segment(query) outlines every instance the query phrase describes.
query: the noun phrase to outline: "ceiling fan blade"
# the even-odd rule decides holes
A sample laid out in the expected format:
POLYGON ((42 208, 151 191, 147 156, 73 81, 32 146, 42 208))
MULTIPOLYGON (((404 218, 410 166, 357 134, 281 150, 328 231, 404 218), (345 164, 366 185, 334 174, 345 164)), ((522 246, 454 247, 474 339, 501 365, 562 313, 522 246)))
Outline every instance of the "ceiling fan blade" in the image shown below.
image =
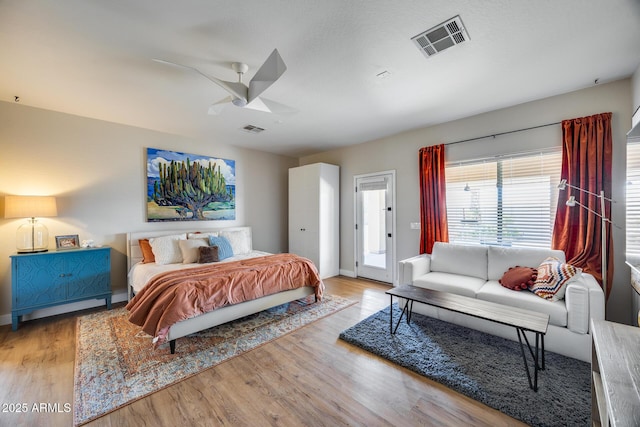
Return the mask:
POLYGON ((188 66, 164 60, 158 59, 153 59, 153 61, 161 63, 179 67, 193 71, 199 74, 214 83, 221 87, 234 96, 242 99, 247 100, 248 94, 248 90, 247 86, 241 83, 237 82, 230 82, 218 79, 210 76, 193 67, 188 66))
POLYGON ((283 104, 261 97, 259 98, 262 102, 272 113, 282 115, 291 115, 295 114, 299 112, 296 108, 283 104))
POLYGON ((244 107, 243 108, 270 113, 272 112, 269 108, 263 101, 261 98, 255 98, 254 100, 249 103, 244 107))
POLYGON ((264 112, 277 114, 282 115, 291 115, 300 111, 289 106, 270 100, 261 97, 257 97, 252 102, 247 104, 244 108, 260 111, 264 112))
POLYGON ((229 96, 211 105, 208 110, 208 114, 211 115, 216 115, 220 114, 226 105, 226 104, 231 103, 233 98, 229 96))
POLYGON ((237 99, 238 98, 248 102, 248 90, 247 86, 242 83, 236 82, 230 82, 219 80, 217 83, 224 89, 237 99))
POLYGON ((254 100, 271 85, 285 72, 287 68, 277 49, 274 50, 253 77, 249 84, 247 103, 250 103, 254 100))

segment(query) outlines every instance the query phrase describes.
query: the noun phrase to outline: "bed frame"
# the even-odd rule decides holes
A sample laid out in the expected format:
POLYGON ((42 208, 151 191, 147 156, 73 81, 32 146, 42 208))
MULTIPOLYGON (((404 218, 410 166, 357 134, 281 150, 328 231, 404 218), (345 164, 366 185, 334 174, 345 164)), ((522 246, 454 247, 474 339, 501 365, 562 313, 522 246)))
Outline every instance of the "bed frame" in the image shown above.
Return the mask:
MULTIPOLYGON (((292 301, 314 294, 314 288, 310 286, 305 286, 300 288, 281 292, 256 299, 220 308, 208 313, 181 321, 171 326, 166 338, 169 342, 171 353, 175 354, 176 339, 234 320, 292 301)), ((230 227, 224 228, 189 230, 173 230, 133 232, 127 233, 127 273, 133 265, 142 260, 142 253, 138 241, 142 239, 198 231, 204 233, 225 230, 247 230, 251 234, 251 227, 230 227)), ((127 283, 129 299, 133 296, 133 291, 131 286, 127 283)))

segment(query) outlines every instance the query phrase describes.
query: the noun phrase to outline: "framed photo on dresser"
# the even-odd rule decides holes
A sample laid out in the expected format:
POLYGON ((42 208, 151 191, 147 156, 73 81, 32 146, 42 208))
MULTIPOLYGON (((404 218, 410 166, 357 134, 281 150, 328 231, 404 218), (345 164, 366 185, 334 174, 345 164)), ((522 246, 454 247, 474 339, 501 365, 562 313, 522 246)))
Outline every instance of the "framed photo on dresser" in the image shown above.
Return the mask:
POLYGON ((62 235, 55 237, 56 241, 56 249, 58 250, 71 249, 75 249, 80 247, 79 242, 79 235, 62 235))

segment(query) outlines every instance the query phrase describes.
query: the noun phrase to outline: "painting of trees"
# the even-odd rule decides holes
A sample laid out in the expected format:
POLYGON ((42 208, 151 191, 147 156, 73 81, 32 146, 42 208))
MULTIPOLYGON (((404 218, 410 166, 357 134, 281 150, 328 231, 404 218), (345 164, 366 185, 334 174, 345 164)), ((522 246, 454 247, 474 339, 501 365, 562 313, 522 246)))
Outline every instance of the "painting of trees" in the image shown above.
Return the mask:
POLYGON ((235 186, 228 183, 222 168, 223 164, 229 177, 229 160, 221 159, 214 159, 173 152, 163 152, 158 155, 159 150, 149 149, 155 151, 148 154, 148 171, 153 171, 154 176, 149 177, 148 200, 152 205, 148 210, 148 219, 152 221, 167 220, 190 220, 229 219, 229 211, 232 210, 235 219, 235 186), (223 210, 225 215, 220 217, 223 210), (193 160, 193 157, 201 157, 193 160))

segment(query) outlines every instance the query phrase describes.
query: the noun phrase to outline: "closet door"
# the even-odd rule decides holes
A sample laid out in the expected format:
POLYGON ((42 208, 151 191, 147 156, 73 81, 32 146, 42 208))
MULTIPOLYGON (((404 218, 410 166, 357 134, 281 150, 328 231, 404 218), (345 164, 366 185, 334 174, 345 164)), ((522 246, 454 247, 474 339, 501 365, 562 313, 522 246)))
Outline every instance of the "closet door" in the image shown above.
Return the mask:
POLYGON ((295 168, 289 169, 289 252, 297 254, 310 259, 316 266, 322 278, 339 275, 339 166, 320 163, 295 168))
POLYGON ((289 169, 289 252, 311 259, 318 268, 320 263, 318 233, 319 235, 319 218, 318 169, 313 165, 289 169))

